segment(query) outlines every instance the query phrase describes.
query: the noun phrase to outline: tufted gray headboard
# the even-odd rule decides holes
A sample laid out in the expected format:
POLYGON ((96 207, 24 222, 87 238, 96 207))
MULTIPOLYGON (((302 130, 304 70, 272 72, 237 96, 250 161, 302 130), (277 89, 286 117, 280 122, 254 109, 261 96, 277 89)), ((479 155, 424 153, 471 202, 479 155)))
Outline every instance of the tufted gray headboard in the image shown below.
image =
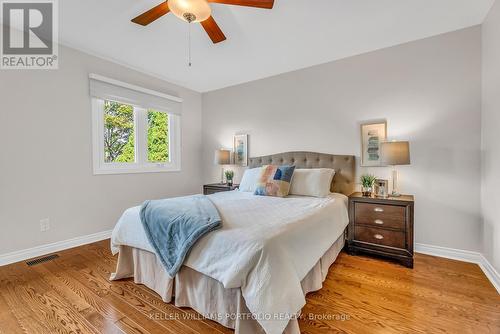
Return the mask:
POLYGON ((348 155, 336 155, 311 152, 287 152, 266 156, 249 158, 249 168, 254 168, 269 164, 280 165, 295 165, 298 169, 311 168, 333 168, 336 172, 331 185, 331 191, 348 195, 354 192, 355 186, 355 157, 348 155))

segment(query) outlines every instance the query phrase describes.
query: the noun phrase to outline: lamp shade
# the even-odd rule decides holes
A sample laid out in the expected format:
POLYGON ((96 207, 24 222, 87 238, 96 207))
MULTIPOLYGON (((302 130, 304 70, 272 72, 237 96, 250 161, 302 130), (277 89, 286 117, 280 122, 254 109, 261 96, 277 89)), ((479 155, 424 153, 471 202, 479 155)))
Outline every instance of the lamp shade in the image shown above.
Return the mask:
POLYGON ((230 164, 230 153, 232 153, 228 150, 218 149, 220 150, 216 150, 215 153, 214 164, 219 165, 226 165, 230 164))
POLYGON ((200 22, 205 20, 209 18, 211 14, 211 8, 206 0, 168 0, 168 6, 171 12, 182 20, 190 22, 200 22))
POLYGON ((395 166, 396 165, 410 165, 410 158, 409 141, 393 141, 391 142, 383 142, 381 145, 381 160, 382 164, 395 166))

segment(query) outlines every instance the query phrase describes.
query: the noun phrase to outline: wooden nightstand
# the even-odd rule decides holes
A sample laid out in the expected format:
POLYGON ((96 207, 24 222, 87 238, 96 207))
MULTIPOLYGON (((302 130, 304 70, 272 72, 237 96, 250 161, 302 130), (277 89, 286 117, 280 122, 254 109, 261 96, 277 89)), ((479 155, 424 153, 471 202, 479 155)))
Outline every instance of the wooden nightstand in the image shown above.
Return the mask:
POLYGON ((204 195, 207 195, 220 192, 231 191, 237 189, 238 189, 239 185, 238 184, 234 184, 230 186, 226 184, 216 183, 214 184, 208 184, 203 186, 203 191, 204 195))
POLYGON ((381 256, 393 259, 398 261, 407 267, 413 268, 413 245, 414 201, 413 196, 403 195, 400 197, 390 197, 386 199, 374 197, 363 197, 361 193, 355 193, 349 196, 349 220, 347 248, 349 254, 355 255, 359 252, 381 256))

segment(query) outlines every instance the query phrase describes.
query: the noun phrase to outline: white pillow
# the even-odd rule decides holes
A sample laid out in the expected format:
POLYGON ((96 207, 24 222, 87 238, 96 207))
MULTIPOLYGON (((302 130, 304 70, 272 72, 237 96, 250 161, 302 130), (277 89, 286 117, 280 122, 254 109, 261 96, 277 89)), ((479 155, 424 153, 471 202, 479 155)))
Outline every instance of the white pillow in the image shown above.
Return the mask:
POLYGON ((239 190, 243 192, 255 192, 257 183, 261 173, 262 168, 259 167, 255 168, 245 170, 245 171, 239 186, 239 190))
POLYGON ((291 182, 290 195, 297 195, 317 197, 325 197, 329 195, 332 180, 335 174, 335 170, 328 168, 319 168, 315 169, 295 169, 291 182))

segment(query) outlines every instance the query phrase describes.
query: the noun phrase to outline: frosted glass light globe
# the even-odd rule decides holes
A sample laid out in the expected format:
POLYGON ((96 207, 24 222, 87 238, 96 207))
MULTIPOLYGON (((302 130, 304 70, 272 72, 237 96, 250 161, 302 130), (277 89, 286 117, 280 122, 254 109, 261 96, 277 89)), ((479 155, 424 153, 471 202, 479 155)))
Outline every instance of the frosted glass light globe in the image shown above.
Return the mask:
POLYGON ((167 4, 171 12, 178 17, 183 20, 187 22, 199 22, 203 21, 207 19, 211 16, 211 8, 206 0, 168 0, 167 4))

